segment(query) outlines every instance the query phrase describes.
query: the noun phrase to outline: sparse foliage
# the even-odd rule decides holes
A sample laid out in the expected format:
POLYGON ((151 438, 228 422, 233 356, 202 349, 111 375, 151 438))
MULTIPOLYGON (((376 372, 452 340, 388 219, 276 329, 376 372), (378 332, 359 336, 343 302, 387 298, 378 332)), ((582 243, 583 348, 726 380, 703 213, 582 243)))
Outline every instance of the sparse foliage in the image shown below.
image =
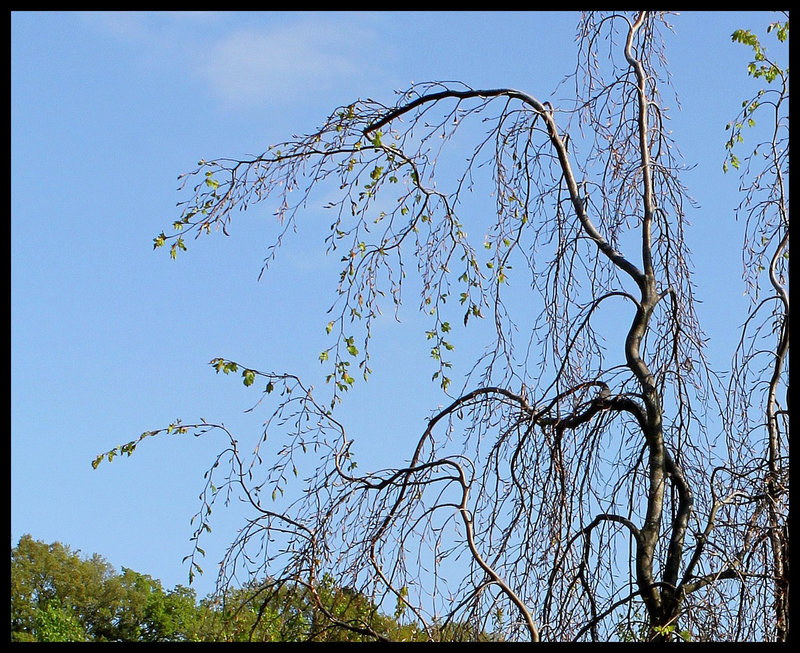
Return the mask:
MULTIPOLYGON (((685 239, 686 209, 693 202, 681 182, 682 160, 668 128, 669 71, 662 34, 671 27, 664 12, 584 14, 577 30, 578 64, 563 86, 574 89, 574 101, 557 105, 512 88, 476 89, 456 81, 414 84, 389 106, 368 98, 336 109, 319 129, 250 158, 202 160, 182 181, 195 180, 171 235, 161 233, 154 242, 175 256, 192 236, 228 229, 237 212, 259 202, 274 201, 281 232, 267 251, 262 274, 320 187, 339 191, 326 205, 334 217, 324 243, 341 257, 337 294, 326 329, 333 343, 318 357, 327 370, 327 397, 290 373, 263 371, 218 357, 210 362, 217 372, 242 374, 244 385, 263 388, 257 407, 269 407, 259 443, 245 447, 222 424, 171 425, 191 432, 224 431, 227 445, 207 474, 195 543, 203 534, 216 497, 238 494, 253 510, 221 562, 219 585, 224 591, 238 575, 269 579, 269 592, 301 586, 316 599, 330 577, 376 606, 395 606, 395 615, 430 640, 453 636, 453 627, 514 639, 571 641, 620 639, 782 639, 789 627, 781 610, 788 570, 786 430, 789 408, 777 402, 788 372, 788 225, 787 72, 771 62, 757 39, 743 30, 733 37, 755 49, 749 75, 784 87, 747 101, 731 129, 727 162, 745 173, 742 211, 747 217, 746 271, 757 262, 769 271, 770 298, 759 298, 748 324, 758 335, 742 341, 729 394, 740 413, 725 409, 719 379, 705 359, 706 338, 697 317, 689 247, 685 239), (447 398, 393 467, 361 472, 337 406, 360 378, 369 379, 372 326, 387 304, 396 311, 417 292, 436 383, 447 398), (733 153, 742 131, 767 105, 774 109, 775 133, 743 167, 733 153), (456 390, 453 353, 466 330, 488 335, 485 349, 456 390), (258 449, 274 431, 284 438, 276 458, 264 459, 258 449), (758 619, 773 594, 778 626, 758 619), (707 425, 726 414, 724 439, 707 425), (774 324, 777 344, 761 347, 774 324), (768 362, 757 370, 755 360, 763 351, 768 362), (768 574, 756 571, 769 557, 768 574)), ((387 626, 357 611, 344 618, 323 609, 326 626, 376 639, 392 638, 387 626)), ((133 452, 138 439, 100 457, 133 452)), ((788 22, 774 26, 781 42, 788 33, 788 22)))
MULTIPOLYGON (((736 30, 731 39, 752 47, 753 59, 746 70, 752 78, 766 82, 753 96, 743 101, 741 113, 727 126, 729 159, 739 171, 741 200, 736 215, 744 224, 743 274, 751 304, 732 363, 726 418, 730 459, 724 469, 726 481, 742 498, 725 529, 729 564, 747 590, 738 595, 739 612, 764 619, 759 624, 737 623, 737 635, 753 639, 760 631, 772 633, 778 641, 787 641, 789 632, 789 343, 789 69, 768 58, 766 46, 749 30, 736 30), (748 147, 740 165, 733 152, 748 147), (756 129, 756 116, 763 130, 756 129)), ((789 24, 787 13, 785 22, 777 21, 768 26, 767 33, 774 33, 779 44, 788 40, 789 24)))

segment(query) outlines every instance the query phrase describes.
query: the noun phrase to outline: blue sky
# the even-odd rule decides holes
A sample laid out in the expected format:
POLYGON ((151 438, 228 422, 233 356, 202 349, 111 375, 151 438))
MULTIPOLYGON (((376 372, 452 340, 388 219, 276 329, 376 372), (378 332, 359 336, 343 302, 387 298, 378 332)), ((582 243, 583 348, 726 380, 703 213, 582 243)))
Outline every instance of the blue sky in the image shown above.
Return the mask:
MULTIPOLYGON (((323 256, 329 217, 312 206, 300 231, 260 283, 256 281, 271 231, 270 210, 256 206, 234 224, 231 237, 202 238, 176 261, 152 247, 152 238, 178 218, 177 176, 203 158, 253 154, 296 133, 310 132, 336 107, 363 96, 393 104, 395 90, 426 80, 460 80, 474 87, 515 87, 556 104, 555 85, 574 68, 576 16, 571 13, 376 12, 13 13, 11 23, 11 546, 26 532, 46 542, 57 541, 161 579, 168 588, 187 581, 186 556, 205 471, 219 443, 180 437, 149 441, 131 457, 91 470, 95 455, 181 417, 188 422, 202 417, 244 430, 258 428, 260 421, 242 413, 257 397, 236 379, 216 376, 207 361, 219 355, 262 369, 287 370, 311 379, 321 374, 317 356, 327 345, 324 328, 337 274, 323 256)), ((733 220, 738 179, 722 173, 725 127, 753 88, 745 74, 749 51, 729 41, 732 30, 746 26, 761 33, 776 16, 765 12, 689 12, 675 17, 668 55, 682 108, 672 107, 672 129, 687 162, 697 166, 683 178, 700 207, 689 214, 701 319, 711 340, 712 361, 722 370, 728 365, 744 310, 739 243, 742 225, 733 220)), ((385 463, 399 447, 367 418, 376 409, 416 435, 438 400, 422 331, 415 323, 411 300, 402 326, 379 326, 371 380, 349 394, 345 413, 366 456, 385 463)), ((207 573, 194 582, 200 596, 212 590, 216 563, 236 526, 236 510, 220 515, 208 544, 207 573)))

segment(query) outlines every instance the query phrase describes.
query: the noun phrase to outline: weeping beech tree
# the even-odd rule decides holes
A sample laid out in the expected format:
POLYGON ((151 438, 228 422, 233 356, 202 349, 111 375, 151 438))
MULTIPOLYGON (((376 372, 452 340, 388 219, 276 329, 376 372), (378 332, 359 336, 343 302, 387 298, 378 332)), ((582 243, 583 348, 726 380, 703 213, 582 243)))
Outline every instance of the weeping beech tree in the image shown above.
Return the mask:
MULTIPOLYGON (((367 98, 336 109, 317 131, 270 148, 257 158, 204 160, 182 180, 189 194, 172 234, 154 239, 174 257, 192 235, 228 230, 236 213, 260 202, 273 202, 280 229, 266 255, 262 274, 322 188, 334 219, 324 243, 342 259, 328 330, 332 345, 320 355, 328 380, 321 392, 291 373, 268 371, 220 357, 210 361, 217 371, 241 373, 245 385, 263 389, 255 409, 267 411, 262 433, 243 441, 221 424, 176 422, 102 454, 95 461, 131 453, 144 438, 164 432, 224 433, 226 444, 207 474, 190 563, 195 570, 214 500, 236 494, 252 510, 220 563, 219 588, 248 577, 249 600, 267 605, 283 586, 306 587, 312 598, 325 577, 356 591, 415 627, 416 636, 429 639, 488 636, 511 640, 776 639, 788 632, 785 439, 789 413, 779 389, 788 385, 788 295, 783 254, 788 254, 788 194, 781 177, 787 164, 785 142, 773 138, 760 192, 770 195, 762 202, 749 191, 743 203, 751 240, 765 233, 769 243, 745 254, 766 261, 772 293, 755 306, 747 325, 758 328, 757 338, 743 337, 726 403, 705 355, 706 339, 697 318, 690 252, 683 235, 692 201, 680 180, 683 163, 670 135, 664 93, 671 93, 662 32, 670 27, 663 13, 583 15, 577 28, 578 65, 562 83, 575 100, 555 103, 513 88, 476 89, 455 81, 413 84, 390 106, 367 98), (433 381, 448 399, 428 414, 425 428, 394 445, 395 465, 365 472, 356 467, 356 449, 337 410, 358 377, 369 378, 372 325, 386 305, 398 312, 410 292, 418 296, 434 367, 433 381), (488 338, 457 388, 452 369, 459 333, 488 338), (751 392, 767 374, 766 396, 751 392), (281 447, 266 456, 267 435, 281 447), (762 340, 774 333, 778 341, 765 349, 762 340), (474 209, 488 196, 491 210, 474 209)), ((368 638, 387 639, 372 614, 346 619, 318 603, 324 627, 347 628, 368 638)), ((377 432, 387 416, 379 410, 372 417, 377 432)), ((774 106, 789 102, 787 82, 774 106)))

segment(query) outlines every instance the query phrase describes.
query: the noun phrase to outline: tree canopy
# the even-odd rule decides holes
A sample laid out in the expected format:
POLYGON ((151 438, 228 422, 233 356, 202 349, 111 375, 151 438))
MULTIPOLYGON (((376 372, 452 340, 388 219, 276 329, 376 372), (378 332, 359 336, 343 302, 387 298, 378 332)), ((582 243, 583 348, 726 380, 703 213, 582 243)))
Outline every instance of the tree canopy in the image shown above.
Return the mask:
POLYGON ((177 641, 198 639, 200 615, 195 604, 195 590, 181 586, 166 592, 158 580, 127 568, 118 574, 110 564, 97 554, 85 558, 61 543, 46 544, 25 534, 11 551, 11 625, 12 641, 177 641))
MULTIPOLYGON (((382 631, 393 633, 394 638, 410 641, 422 639, 422 634, 381 613, 365 597, 350 589, 337 587, 330 577, 324 579, 317 592, 325 612, 321 611, 303 587, 276 586, 268 604, 255 600, 269 583, 263 580, 248 587, 231 589, 222 596, 209 596, 198 601, 193 589, 179 585, 166 591, 159 580, 124 567, 118 572, 99 555, 85 556, 58 542, 47 544, 24 534, 11 552, 11 641, 81 642, 86 641, 162 642, 197 641, 263 641, 278 642, 323 641, 363 641, 364 634, 328 623, 328 613, 347 623, 363 620, 382 631)), ((448 638, 464 638, 465 625, 448 629, 448 638)), ((488 635, 479 633, 477 638, 488 639, 488 635)))

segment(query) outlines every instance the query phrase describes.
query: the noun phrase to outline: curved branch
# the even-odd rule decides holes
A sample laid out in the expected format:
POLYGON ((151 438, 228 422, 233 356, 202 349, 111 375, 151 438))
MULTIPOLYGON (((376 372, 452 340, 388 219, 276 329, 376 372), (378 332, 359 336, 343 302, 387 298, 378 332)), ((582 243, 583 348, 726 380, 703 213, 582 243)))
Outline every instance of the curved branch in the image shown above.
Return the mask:
POLYGON ((580 193, 577 181, 573 172, 566 144, 559 134, 549 103, 543 103, 526 93, 510 88, 459 91, 448 89, 435 93, 423 95, 390 111, 383 117, 367 126, 364 130, 365 135, 375 131, 401 116, 424 104, 437 102, 444 99, 452 98, 456 99, 506 97, 520 100, 531 108, 545 120, 549 137, 557 155, 562 173, 575 211, 586 233, 615 266, 624 271, 643 289, 645 277, 641 271, 608 243, 599 232, 588 216, 584 200, 580 193))

